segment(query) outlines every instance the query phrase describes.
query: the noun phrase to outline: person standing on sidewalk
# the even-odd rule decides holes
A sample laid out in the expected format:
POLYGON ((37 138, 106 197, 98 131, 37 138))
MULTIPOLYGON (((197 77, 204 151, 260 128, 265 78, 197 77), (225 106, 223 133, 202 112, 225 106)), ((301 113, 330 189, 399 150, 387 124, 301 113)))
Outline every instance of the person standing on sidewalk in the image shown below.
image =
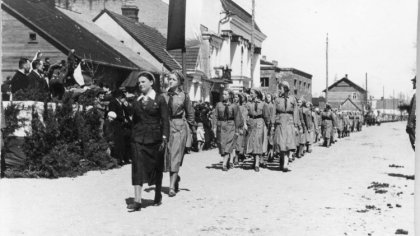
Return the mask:
POLYGON ((271 129, 274 133, 274 153, 280 155, 280 169, 285 172, 290 171, 289 164, 290 152, 295 150, 297 146, 296 143, 296 134, 301 129, 301 125, 298 111, 298 107, 296 99, 288 94, 290 89, 288 82, 284 81, 279 85, 279 96, 274 102, 275 108, 275 112, 271 118, 271 122, 275 125, 271 129))
POLYGON ((169 84, 169 90, 164 96, 168 104, 170 125, 170 133, 167 148, 165 154, 165 172, 170 172, 170 181, 169 196, 173 198, 179 190, 179 183, 180 181, 179 170, 184 158, 185 150, 190 129, 188 127, 189 125, 194 134, 195 128, 194 123, 195 125, 194 110, 191 101, 187 93, 182 90, 182 86, 184 82, 184 77, 181 71, 174 71, 169 76, 168 82, 169 84))
POLYGON ((162 196, 161 192, 164 163, 164 151, 169 135, 169 120, 168 107, 164 97, 155 93, 152 87, 155 80, 154 76, 148 72, 142 72, 139 76, 139 87, 141 94, 133 104, 131 108, 133 116, 132 143, 133 160, 132 161, 132 182, 135 194, 134 202, 129 204, 127 208, 137 212, 141 209, 142 193, 142 187, 145 182, 151 185, 155 185, 155 192, 154 205, 159 206, 162 201, 162 196))
MULTIPOLYGON (((410 142, 412 146, 413 150, 415 150, 415 146, 416 136, 415 138, 416 133, 415 128, 416 130, 416 95, 414 92, 410 105, 409 115, 407 123, 406 131, 409 136, 410 142)), ((413 89, 416 89, 416 78, 415 76, 412 80, 413 85, 413 89)))
POLYGON ((220 155, 223 157, 223 164, 222 168, 224 172, 228 170, 228 162, 236 145, 236 141, 239 136, 240 129, 243 125, 242 115, 241 114, 239 108, 236 104, 232 103, 233 96, 233 92, 229 90, 223 90, 223 101, 218 103, 217 104, 214 111, 214 118, 216 126, 216 130, 215 131, 220 155))

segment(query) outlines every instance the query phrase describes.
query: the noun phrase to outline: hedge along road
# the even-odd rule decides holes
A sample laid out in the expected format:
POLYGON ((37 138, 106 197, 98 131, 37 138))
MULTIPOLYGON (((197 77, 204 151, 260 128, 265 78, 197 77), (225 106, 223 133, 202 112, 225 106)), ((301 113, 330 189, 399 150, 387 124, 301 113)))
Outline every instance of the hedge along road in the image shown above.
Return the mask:
MULTIPOLYGON (((276 170, 277 165, 273 164, 257 173, 250 169, 236 169, 222 173, 219 163, 221 159, 215 150, 187 155, 180 173, 182 180, 180 184, 181 191, 173 199, 166 196, 168 189, 164 187, 163 205, 156 207, 151 206, 154 194, 153 187, 146 186, 142 204, 147 206, 139 212, 127 213, 126 203, 133 194, 130 177, 131 165, 104 172, 96 171, 77 178, 45 179, 1 179, 0 184, 0 235, 15 235, 19 234, 40 235, 139 235, 147 234, 172 235, 308 235, 392 235, 399 231, 413 235, 414 183, 414 153, 405 132, 405 123, 400 122, 365 128, 362 133, 352 133, 351 137, 341 140, 330 148, 315 147, 314 152, 292 163, 292 172, 284 173, 276 170)), ((164 186, 168 186, 169 178, 165 173, 164 186)))

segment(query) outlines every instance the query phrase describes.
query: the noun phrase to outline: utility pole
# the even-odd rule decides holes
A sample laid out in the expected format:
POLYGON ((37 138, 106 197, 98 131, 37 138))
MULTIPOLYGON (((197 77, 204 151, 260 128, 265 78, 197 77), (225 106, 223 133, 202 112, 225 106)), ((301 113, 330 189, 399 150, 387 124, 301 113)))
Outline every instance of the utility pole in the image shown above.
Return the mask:
POLYGON ((255 19, 255 0, 252 0, 252 19, 251 36, 251 54, 250 52, 251 58, 251 67, 250 71, 251 75, 251 87, 254 87, 254 75, 253 71, 254 63, 254 52, 255 48, 254 41, 254 37, 255 19))
POLYGON ((366 89, 366 109, 368 106, 368 100, 369 102, 368 93, 368 76, 366 71, 365 75, 365 79, 366 89))
POLYGON ((327 32, 326 41, 326 94, 325 92, 326 105, 328 102, 328 34, 327 32))

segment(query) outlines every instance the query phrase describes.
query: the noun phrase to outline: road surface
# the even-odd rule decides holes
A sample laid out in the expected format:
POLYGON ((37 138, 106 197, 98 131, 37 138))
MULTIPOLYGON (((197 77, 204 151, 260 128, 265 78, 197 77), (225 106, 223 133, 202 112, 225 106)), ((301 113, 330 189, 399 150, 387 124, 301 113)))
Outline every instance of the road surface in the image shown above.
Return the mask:
POLYGON ((221 171, 220 158, 215 150, 187 155, 180 173, 182 177, 179 194, 172 199, 167 196, 169 177, 165 174, 163 206, 158 207, 151 206, 154 194, 153 187, 146 186, 142 204, 147 205, 140 212, 128 213, 125 205, 133 195, 131 183, 131 165, 104 172, 89 172, 83 177, 55 179, 0 179, 0 235, 252 235, 375 235, 384 236, 407 231, 409 236, 414 234, 414 154, 405 131, 405 122, 384 124, 378 127, 364 127, 363 131, 341 140, 330 148, 316 146, 313 153, 292 163, 292 172, 285 173, 278 171, 275 163, 257 173, 250 169, 236 169, 226 172, 221 171))

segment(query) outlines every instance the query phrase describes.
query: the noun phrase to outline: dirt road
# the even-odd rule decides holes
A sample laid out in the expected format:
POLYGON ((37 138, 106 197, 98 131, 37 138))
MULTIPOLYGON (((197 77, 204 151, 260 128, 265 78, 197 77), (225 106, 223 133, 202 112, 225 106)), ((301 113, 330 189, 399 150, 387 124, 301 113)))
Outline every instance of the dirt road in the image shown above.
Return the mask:
MULTIPOLYGON (((370 127, 341 140, 330 148, 315 147, 314 152, 292 163, 292 172, 286 173, 277 171, 277 163, 270 165, 270 169, 262 169, 258 174, 250 169, 236 169, 226 172, 221 171, 216 150, 188 155, 181 170, 181 190, 175 198, 168 198, 166 187, 162 206, 158 207, 149 206, 153 199, 153 187, 147 187, 142 201, 147 207, 140 212, 128 213, 126 209, 126 200, 133 196, 130 176, 131 166, 104 172, 91 172, 81 177, 50 180, 42 179, 0 179, 0 235, 249 235, 351 235, 394 235, 397 230, 408 231, 409 236, 414 234, 414 155, 405 132, 405 123, 390 123, 377 127, 370 127)), ((165 174, 163 186, 168 186, 169 178, 165 174)))

